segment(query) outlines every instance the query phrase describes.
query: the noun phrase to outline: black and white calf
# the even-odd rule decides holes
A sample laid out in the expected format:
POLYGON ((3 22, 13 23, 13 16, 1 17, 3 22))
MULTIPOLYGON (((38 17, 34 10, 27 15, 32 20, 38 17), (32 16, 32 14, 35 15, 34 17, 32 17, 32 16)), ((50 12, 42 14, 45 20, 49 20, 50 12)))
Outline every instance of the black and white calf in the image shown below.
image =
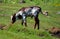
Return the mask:
MULTIPOLYGON (((37 6, 34 6, 30 7, 25 7, 21 8, 18 12, 12 15, 11 18, 12 24, 15 23, 16 20, 18 19, 22 19, 22 26, 24 22, 25 26, 27 26, 26 18, 29 17, 34 17, 35 22, 34 29, 35 29, 37 24, 39 30, 39 20, 38 16, 40 12, 43 14, 41 8, 37 6)), ((44 14, 47 15, 47 13, 44 14)))

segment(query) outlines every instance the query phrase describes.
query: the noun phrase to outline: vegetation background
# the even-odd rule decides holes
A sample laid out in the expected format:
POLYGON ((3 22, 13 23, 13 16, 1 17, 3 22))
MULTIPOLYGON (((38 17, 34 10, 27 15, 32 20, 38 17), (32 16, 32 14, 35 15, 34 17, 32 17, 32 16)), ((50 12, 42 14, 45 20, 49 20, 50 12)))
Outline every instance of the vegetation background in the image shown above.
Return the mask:
POLYGON ((6 30, 0 30, 0 39, 60 39, 60 38, 53 36, 50 35, 52 34, 48 34, 50 33, 44 29, 48 29, 52 27, 59 27, 60 29, 60 0, 35 0, 29 1, 31 0, 25 0, 26 3, 20 3, 20 0, 0 0, 0 24, 8 26, 4 28, 10 27, 6 30), (48 11, 48 17, 44 15, 40 14, 39 16, 40 22, 40 29, 39 30, 35 29, 36 30, 33 29, 34 25, 34 19, 31 19, 30 17, 26 18, 29 20, 27 20, 28 24, 28 27, 25 28, 25 27, 21 25, 21 20, 17 20, 13 25, 10 25, 11 19, 10 21, 10 16, 15 13, 18 12, 19 9, 23 7, 27 7, 28 6, 40 6, 41 7, 43 11, 48 11))

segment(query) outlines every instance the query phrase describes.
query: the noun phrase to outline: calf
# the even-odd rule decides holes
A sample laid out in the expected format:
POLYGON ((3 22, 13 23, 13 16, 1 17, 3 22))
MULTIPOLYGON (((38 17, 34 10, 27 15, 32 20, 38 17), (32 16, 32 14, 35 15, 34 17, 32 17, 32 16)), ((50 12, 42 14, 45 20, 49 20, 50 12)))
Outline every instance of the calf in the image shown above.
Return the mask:
MULTIPOLYGON (((33 6, 31 7, 24 7, 22 8, 16 13, 11 16, 11 19, 12 23, 11 21, 12 24, 15 23, 16 20, 21 19, 22 19, 21 25, 22 24, 23 26, 23 22, 27 28, 27 24, 26 19, 28 17, 34 17, 35 22, 34 29, 35 29, 37 24, 39 30, 39 20, 38 16, 41 11, 41 14, 43 14, 43 13, 40 7, 38 6, 33 6)), ((44 14, 47 15, 47 13, 44 14)))

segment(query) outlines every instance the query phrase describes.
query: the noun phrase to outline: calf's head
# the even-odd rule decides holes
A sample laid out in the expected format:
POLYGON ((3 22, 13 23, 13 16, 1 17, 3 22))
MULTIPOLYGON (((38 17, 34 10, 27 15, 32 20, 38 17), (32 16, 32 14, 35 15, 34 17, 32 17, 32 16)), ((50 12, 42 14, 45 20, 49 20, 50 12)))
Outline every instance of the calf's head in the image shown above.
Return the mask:
POLYGON ((11 22, 12 24, 15 23, 16 19, 16 15, 15 17, 16 14, 13 14, 11 17, 11 22))

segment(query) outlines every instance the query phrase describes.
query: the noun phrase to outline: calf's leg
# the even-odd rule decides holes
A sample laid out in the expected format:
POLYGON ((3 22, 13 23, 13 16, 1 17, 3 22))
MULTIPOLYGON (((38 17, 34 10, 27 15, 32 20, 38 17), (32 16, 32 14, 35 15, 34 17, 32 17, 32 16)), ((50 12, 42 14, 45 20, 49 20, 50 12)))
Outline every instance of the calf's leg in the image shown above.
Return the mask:
POLYGON ((25 14, 24 16, 23 14, 22 21, 22 26, 24 23, 25 27, 27 27, 26 18, 25 14))
POLYGON ((35 29, 37 24, 39 30, 39 21, 38 16, 34 18, 35 20, 34 30, 35 29))

